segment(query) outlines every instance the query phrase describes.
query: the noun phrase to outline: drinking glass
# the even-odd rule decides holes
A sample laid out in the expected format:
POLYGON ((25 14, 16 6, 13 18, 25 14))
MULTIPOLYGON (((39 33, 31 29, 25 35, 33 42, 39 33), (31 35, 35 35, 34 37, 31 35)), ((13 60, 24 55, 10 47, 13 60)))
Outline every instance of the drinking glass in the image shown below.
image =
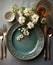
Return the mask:
POLYGON ((52 9, 52 7, 51 3, 47 0, 40 0, 36 6, 35 8, 35 3, 34 6, 35 10, 36 9, 36 13, 43 17, 43 16, 47 16, 51 13, 52 9))

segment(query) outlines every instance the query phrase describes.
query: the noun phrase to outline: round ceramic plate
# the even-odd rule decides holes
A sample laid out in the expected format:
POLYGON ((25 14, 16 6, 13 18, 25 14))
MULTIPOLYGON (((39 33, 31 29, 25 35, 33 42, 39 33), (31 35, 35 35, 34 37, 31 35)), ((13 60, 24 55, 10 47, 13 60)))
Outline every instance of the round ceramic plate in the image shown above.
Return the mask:
POLYGON ((22 26, 21 26, 16 23, 16 24, 13 25, 9 30, 7 36, 7 44, 8 48, 12 55, 16 57, 18 59, 25 60, 29 60, 34 58, 39 55, 42 50, 44 46, 44 37, 43 33, 39 27, 37 26, 35 26, 35 29, 30 30, 30 35, 29 36, 25 36, 22 40, 19 41, 16 39, 19 34, 21 34, 20 30, 19 32, 18 29, 19 28, 24 27, 22 26))

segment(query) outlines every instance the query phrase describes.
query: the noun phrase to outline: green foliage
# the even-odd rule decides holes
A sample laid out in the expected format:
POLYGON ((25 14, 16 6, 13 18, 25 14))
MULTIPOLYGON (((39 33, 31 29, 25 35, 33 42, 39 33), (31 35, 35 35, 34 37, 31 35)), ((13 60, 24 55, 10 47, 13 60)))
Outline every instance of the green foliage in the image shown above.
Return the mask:
POLYGON ((15 3, 12 7, 12 11, 13 13, 17 13, 17 12, 19 9, 15 3))

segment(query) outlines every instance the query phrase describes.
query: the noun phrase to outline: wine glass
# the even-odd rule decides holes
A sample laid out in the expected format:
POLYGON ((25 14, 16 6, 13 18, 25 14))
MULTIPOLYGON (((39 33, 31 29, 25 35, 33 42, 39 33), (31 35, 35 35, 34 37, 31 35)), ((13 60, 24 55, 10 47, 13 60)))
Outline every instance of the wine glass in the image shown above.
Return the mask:
POLYGON ((47 16, 51 13, 52 9, 52 7, 51 3, 47 0, 40 0, 36 6, 35 5, 34 3, 34 8, 36 9, 36 13, 43 17, 43 16, 47 16))

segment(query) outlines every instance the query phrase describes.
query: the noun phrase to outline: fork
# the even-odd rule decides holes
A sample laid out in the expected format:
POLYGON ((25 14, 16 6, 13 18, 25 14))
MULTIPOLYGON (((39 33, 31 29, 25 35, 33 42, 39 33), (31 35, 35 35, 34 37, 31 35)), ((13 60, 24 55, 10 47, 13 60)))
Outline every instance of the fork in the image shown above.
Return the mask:
POLYGON ((1 28, 0 30, 0 58, 2 61, 3 57, 3 33, 1 28))
POLYGON ((5 59, 7 55, 7 47, 6 38, 7 32, 7 28, 6 24, 3 24, 3 36, 4 36, 3 40, 4 46, 3 44, 4 49, 2 50, 4 50, 4 54, 3 55, 5 59))

